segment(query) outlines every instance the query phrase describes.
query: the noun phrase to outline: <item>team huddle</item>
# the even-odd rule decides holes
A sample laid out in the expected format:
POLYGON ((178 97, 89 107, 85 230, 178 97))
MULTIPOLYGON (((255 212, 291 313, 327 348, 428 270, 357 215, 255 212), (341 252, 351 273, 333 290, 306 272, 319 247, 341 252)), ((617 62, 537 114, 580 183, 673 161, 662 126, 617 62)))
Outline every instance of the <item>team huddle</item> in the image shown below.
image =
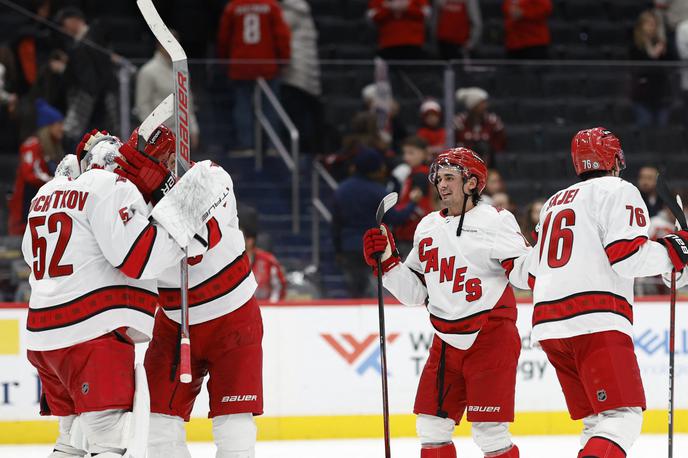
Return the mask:
POLYGON ((516 308, 512 285, 533 290, 532 338, 545 352, 557 374, 571 418, 584 420, 579 458, 624 458, 640 433, 645 397, 632 339, 634 278, 662 274, 666 283, 673 269, 678 276, 676 287, 687 284, 688 232, 677 230, 656 242, 648 240, 648 212, 637 188, 619 177, 626 163, 619 139, 612 132, 600 127, 578 131, 571 143, 572 162, 580 181, 548 198, 541 212, 536 246, 529 248, 511 213, 479 202, 488 175, 484 162, 472 151, 463 147, 439 153, 430 168, 429 181, 435 185, 444 209, 425 216, 416 228, 412 250, 402 263, 391 232, 385 225, 368 230, 364 236, 364 257, 374 270, 380 257, 385 287, 405 305, 427 306, 435 336, 420 380, 414 408, 422 458, 455 458, 457 454, 450 436, 466 410, 474 440, 486 457, 519 458, 519 449, 511 440, 508 423, 513 422, 516 372, 521 343, 515 326, 516 308))
MULTIPOLYGON (((197 163, 178 180, 175 175, 175 137, 167 127, 160 125, 144 143, 136 130, 125 143, 106 132, 90 131, 33 199, 22 246, 23 256, 32 269, 27 341, 29 361, 38 371, 43 391, 40 414, 59 416, 59 437, 50 458, 80 457, 189 458, 184 429, 205 376, 209 375, 210 414, 218 458, 253 458, 257 430, 252 416, 262 414, 262 320, 254 294, 256 287, 239 226, 231 177, 210 160, 197 163), (191 349, 191 383, 180 384, 180 260, 188 253, 188 296, 191 349), (150 341, 143 367, 134 365, 134 343, 150 341)), ((618 177, 626 163, 618 138, 602 127, 579 131, 572 140, 572 158, 579 182, 553 195, 542 208, 536 246, 530 248, 511 213, 480 202, 487 176, 485 162, 467 148, 446 149, 433 160, 428 177, 436 188, 444 209, 427 215, 416 227, 411 251, 402 263, 391 232, 385 225, 368 230, 363 239, 365 261, 375 269, 380 256, 384 286, 404 304, 426 306, 435 335, 417 390, 415 408, 422 458, 456 458, 451 434, 466 410, 474 439, 486 457, 517 458, 520 452, 509 435, 509 422, 513 422, 516 373, 521 343, 515 324, 517 311, 513 287, 533 290, 533 340, 538 342, 555 369, 572 419, 583 419, 580 458, 624 458, 640 432, 645 396, 632 341, 633 278, 678 272, 678 287, 688 282, 686 273, 688 232, 676 231, 655 242, 648 240, 648 212, 637 188, 618 177)))
POLYGON ((22 245, 24 258, 32 268, 27 341, 29 361, 37 369, 42 385, 41 414, 59 417, 59 437, 50 458, 97 456, 101 458, 128 457, 189 458, 183 423, 187 421, 204 377, 209 374, 210 413, 219 458, 253 457, 256 431, 253 415, 262 414, 262 319, 253 294, 257 286, 246 257, 230 175, 211 161, 197 162, 178 181, 174 175, 175 139, 171 130, 161 124, 138 150, 139 136, 136 130, 125 144, 106 132, 92 131, 84 136, 74 155, 65 156, 54 178, 42 187, 33 200, 22 245), (189 319, 191 339, 191 383, 179 383, 180 261, 188 251, 189 319), (150 341, 143 368, 134 366, 134 343, 150 341), (221 201, 213 212, 205 211, 221 201))

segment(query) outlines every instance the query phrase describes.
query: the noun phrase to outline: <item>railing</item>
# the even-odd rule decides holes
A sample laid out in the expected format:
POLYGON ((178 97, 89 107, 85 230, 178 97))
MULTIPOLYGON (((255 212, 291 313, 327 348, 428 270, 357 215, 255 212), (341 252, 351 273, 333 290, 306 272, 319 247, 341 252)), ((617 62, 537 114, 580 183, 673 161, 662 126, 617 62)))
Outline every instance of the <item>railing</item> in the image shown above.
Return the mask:
POLYGON ((273 92, 263 78, 257 78, 254 95, 254 112, 257 122, 255 128, 256 162, 256 170, 262 170, 263 160, 263 129, 292 174, 291 186, 292 202, 292 231, 295 235, 300 232, 300 205, 299 188, 300 184, 299 167, 299 133, 292 121, 273 92), (263 112, 262 105, 262 97, 263 93, 289 132, 291 147, 291 156, 280 137, 263 112))
POLYGON ((312 204, 312 264, 318 269, 320 261, 320 217, 329 223, 332 223, 332 214, 320 198, 320 177, 333 190, 337 190, 338 184, 336 181, 322 165, 318 162, 314 162, 311 176, 312 204))

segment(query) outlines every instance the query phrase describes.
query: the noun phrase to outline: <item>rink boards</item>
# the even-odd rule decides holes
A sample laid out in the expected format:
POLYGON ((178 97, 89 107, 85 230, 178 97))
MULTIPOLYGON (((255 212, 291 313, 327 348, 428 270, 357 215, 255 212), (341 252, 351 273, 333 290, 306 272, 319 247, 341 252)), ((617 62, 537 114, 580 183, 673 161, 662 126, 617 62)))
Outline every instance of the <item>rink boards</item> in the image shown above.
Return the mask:
MULTIPOLYGON (((318 301, 263 305, 265 415, 258 418, 259 438, 264 440, 287 439, 376 437, 382 435, 377 307, 374 301, 318 301)), ((0 304, 0 443, 47 442, 54 440, 57 429, 55 420, 38 417, 39 383, 35 372, 26 360, 23 330, 25 326, 26 310, 23 304, 0 304)), ((523 345, 518 371, 516 394, 516 420, 512 428, 514 434, 577 434, 581 425, 569 419, 556 377, 543 352, 530 344, 530 319, 532 305, 523 302, 519 307, 518 325, 523 345)), ((416 386, 433 335, 425 309, 391 305, 386 308, 391 421, 393 437, 416 435, 412 409, 416 386)), ((635 307, 635 344, 648 402, 643 432, 662 432, 666 430, 666 408, 668 396, 668 336, 669 306, 664 298, 638 301, 635 307)), ((680 301, 677 314, 676 366, 677 380, 676 405, 679 411, 675 426, 678 431, 688 432, 688 390, 683 389, 688 378, 688 304, 680 301)), ((210 440, 210 422, 206 419, 208 400, 204 390, 194 406, 194 417, 188 426, 189 440, 210 440)), ((458 434, 468 434, 469 430, 464 423, 458 429, 458 434)))

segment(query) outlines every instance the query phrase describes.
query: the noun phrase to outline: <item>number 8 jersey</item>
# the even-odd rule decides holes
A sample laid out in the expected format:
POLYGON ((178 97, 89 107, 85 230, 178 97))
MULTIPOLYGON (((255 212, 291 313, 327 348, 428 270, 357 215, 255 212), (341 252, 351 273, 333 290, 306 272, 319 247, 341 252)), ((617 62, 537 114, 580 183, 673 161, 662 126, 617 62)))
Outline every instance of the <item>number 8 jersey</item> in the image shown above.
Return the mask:
POLYGON ((565 338, 595 332, 617 330, 632 336, 633 310, 633 286, 635 277, 652 276, 671 271, 672 267, 666 250, 661 244, 648 240, 649 222, 646 206, 637 188, 619 177, 605 176, 577 183, 555 194, 546 201, 540 215, 537 244, 529 256, 528 269, 534 278, 533 291, 534 312, 532 338, 536 341, 553 338, 565 338))

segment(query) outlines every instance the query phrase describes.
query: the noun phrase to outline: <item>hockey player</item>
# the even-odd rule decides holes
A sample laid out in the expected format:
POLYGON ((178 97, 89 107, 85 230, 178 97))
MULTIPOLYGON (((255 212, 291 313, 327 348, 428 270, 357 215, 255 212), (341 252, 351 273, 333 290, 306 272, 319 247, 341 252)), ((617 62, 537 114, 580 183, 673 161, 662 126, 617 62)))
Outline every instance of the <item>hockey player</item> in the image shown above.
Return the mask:
POLYGON ((626 164, 619 139, 608 130, 598 127, 579 131, 572 139, 571 150, 574 168, 581 181, 556 193, 546 201, 540 214, 538 242, 529 256, 532 260, 527 269, 534 275, 534 306, 532 340, 539 342, 555 369, 572 419, 583 419, 584 428, 578 458, 624 458, 640 433, 645 398, 632 338, 634 277, 658 275, 675 269, 682 274, 679 285, 688 277, 683 271, 688 256, 682 250, 688 242, 688 233, 679 231, 655 242, 648 240, 649 218, 646 206, 637 188, 618 177, 626 164))
MULTIPOLYGON (((239 228, 235 198, 230 184, 230 193, 224 205, 207 224, 208 251, 201 256, 189 258, 189 322, 190 326, 192 383, 180 384, 177 366, 180 325, 180 275, 178 267, 168 268, 159 277, 159 302, 163 309, 156 314, 152 341, 146 354, 145 363, 151 394, 151 415, 148 458, 189 458, 183 421, 188 421, 195 399, 200 392, 204 376, 210 375, 208 386, 214 440, 217 446, 217 458, 253 458, 257 431, 253 417, 263 413, 262 384, 262 319, 254 294, 257 285, 245 249, 244 237, 239 228)), ((175 136, 169 128, 161 125, 151 136, 144 149, 147 155, 174 169, 175 149, 175 136)), ((141 161, 147 158, 135 151, 137 136, 136 130, 128 142, 130 147, 125 155, 127 160, 141 161)), ((208 167, 227 173, 217 165, 204 161, 191 167, 208 167)))
MULTIPOLYGON (((485 163, 470 149, 458 148, 443 151, 431 165, 429 179, 437 188, 443 209, 425 216, 416 227, 412 249, 404 264, 400 262, 393 236, 386 226, 368 230, 364 236, 364 255, 367 263, 376 269, 376 256, 382 255, 383 285, 405 305, 427 305, 435 335, 419 384, 414 408, 422 458, 456 458, 456 452, 451 436, 467 407, 467 419, 472 422, 473 439, 487 457, 518 458, 518 447, 512 443, 508 429, 514 418, 514 398, 517 364, 521 345, 515 322, 517 313, 514 294, 509 281, 522 276, 515 273, 525 268, 521 257, 529 251, 513 214, 480 202, 480 196, 485 186, 487 174, 485 163)), ((515 285, 527 288, 525 283, 515 285)))
MULTIPOLYGON (((182 259, 183 249, 167 234, 170 221, 150 222, 148 209, 140 193, 132 183, 112 173, 120 142, 115 137, 99 134, 98 142, 80 150, 80 169, 84 171, 79 177, 74 156, 65 159, 56 177, 41 187, 31 204, 22 244, 23 257, 31 268, 31 293, 27 323, 27 357, 37 370, 42 385, 41 414, 59 416, 60 435, 50 458, 61 458, 84 455, 111 458, 124 456, 143 457, 132 452, 137 449, 145 450, 145 444, 133 443, 129 433, 146 428, 148 411, 130 412, 134 406, 135 380, 137 396, 147 397, 144 373, 134 374, 134 343, 150 339, 153 326, 153 316, 156 305, 156 278, 167 268, 182 259)), ((93 138, 88 133, 82 145, 93 138)))

